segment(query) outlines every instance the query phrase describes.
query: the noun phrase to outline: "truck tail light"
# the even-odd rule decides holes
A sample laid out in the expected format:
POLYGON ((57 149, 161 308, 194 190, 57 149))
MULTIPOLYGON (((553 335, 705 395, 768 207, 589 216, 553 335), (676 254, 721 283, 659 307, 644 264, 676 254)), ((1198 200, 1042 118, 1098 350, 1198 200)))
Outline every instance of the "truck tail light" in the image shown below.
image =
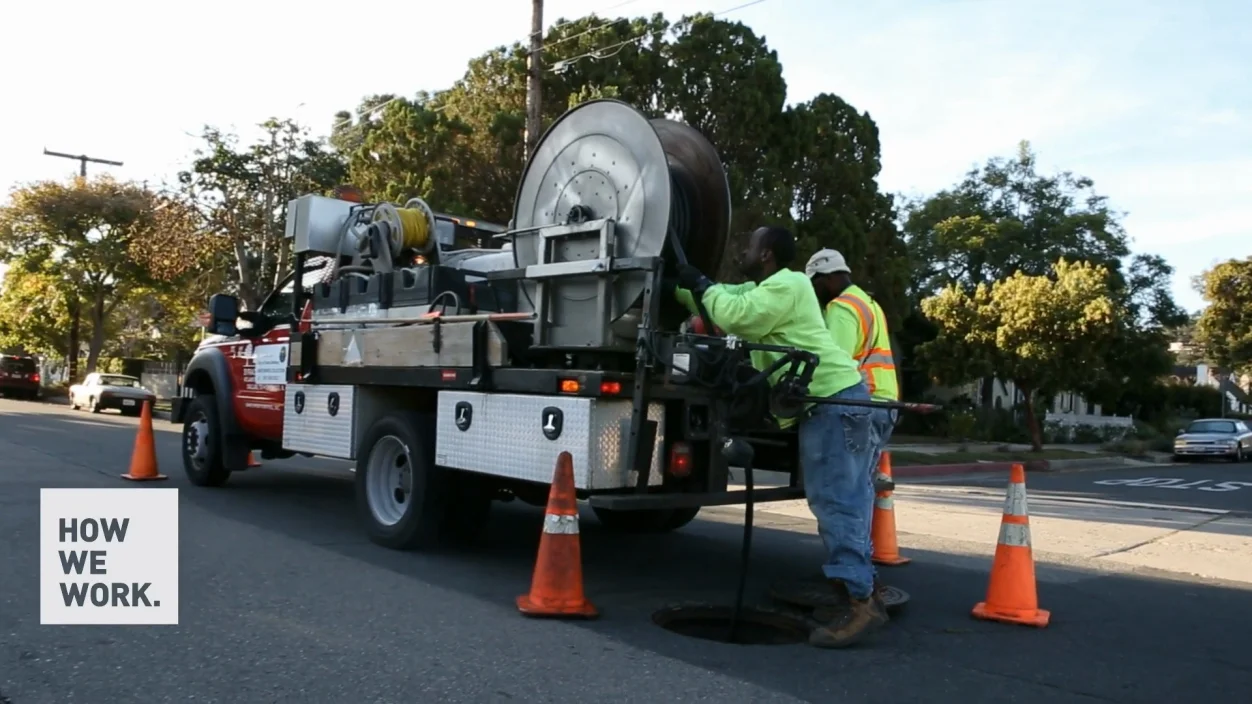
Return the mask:
POLYGON ((672 476, 681 478, 689 475, 692 468, 692 460, 691 449, 689 443, 680 441, 673 443, 671 448, 668 466, 668 471, 672 476))
POLYGON ((559 388, 561 393, 576 394, 580 392, 581 388, 580 382, 576 379, 561 379, 559 382, 559 388))
POLYGON ((32 382, 37 383, 41 382, 41 378, 40 373, 36 372, 31 374, 30 378, 32 382))
POLYGON ((600 393, 603 395, 617 395, 621 393, 621 383, 617 381, 603 381, 600 385, 600 393))

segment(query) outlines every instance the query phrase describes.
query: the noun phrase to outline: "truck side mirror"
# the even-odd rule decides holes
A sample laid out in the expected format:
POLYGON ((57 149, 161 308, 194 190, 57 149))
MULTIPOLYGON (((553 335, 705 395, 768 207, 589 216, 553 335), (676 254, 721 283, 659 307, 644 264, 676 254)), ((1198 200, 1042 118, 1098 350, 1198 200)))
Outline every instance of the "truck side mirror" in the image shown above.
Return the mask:
POLYGON ((226 294, 215 294, 209 298, 208 309, 210 321, 207 327, 209 333, 219 335, 232 336, 238 333, 236 326, 239 310, 239 302, 237 297, 226 294))

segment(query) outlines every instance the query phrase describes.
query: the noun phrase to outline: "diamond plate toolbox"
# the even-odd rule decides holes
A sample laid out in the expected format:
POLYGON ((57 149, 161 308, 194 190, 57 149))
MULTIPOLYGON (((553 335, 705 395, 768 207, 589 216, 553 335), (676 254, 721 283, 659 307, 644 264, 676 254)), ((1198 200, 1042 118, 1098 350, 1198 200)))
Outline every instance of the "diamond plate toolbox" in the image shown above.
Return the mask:
MULTIPOLYGON (((551 483, 557 457, 563 450, 572 453, 576 487, 585 491, 634 487, 636 472, 623 469, 625 441, 629 433, 632 404, 630 400, 443 391, 438 396, 436 463, 441 466, 542 483, 551 483)), ((661 462, 664 433, 664 408, 657 402, 649 405, 648 418, 656 423, 657 434, 654 440, 649 485, 662 484, 661 462)))
POLYGON ((283 434, 283 447, 289 450, 345 459, 353 459, 354 437, 355 387, 348 385, 321 385, 287 384, 285 391, 283 434))

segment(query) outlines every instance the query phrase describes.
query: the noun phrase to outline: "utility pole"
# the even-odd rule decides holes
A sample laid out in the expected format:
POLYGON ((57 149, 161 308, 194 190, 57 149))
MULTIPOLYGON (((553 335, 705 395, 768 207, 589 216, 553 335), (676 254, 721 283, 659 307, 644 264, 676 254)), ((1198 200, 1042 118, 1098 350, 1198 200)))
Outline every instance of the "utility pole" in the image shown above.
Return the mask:
POLYGON ((86 170, 88 162, 117 166, 123 166, 123 162, 95 158, 84 155, 74 155, 50 151, 44 148, 43 153, 45 155, 76 160, 80 162, 80 176, 86 178, 87 173, 86 170))
POLYGON ((543 0, 532 0, 532 17, 528 59, 527 110, 525 132, 525 147, 524 158, 528 160, 532 154, 540 135, 541 108, 541 94, 543 31, 543 0))

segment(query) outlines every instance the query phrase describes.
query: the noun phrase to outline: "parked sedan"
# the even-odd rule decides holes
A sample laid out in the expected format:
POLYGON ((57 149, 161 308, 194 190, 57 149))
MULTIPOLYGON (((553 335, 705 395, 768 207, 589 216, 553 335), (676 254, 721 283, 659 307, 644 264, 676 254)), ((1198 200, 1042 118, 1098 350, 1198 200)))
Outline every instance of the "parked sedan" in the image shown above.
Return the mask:
POLYGON ((82 383, 71 386, 69 390, 69 398, 72 409, 87 408, 96 414, 105 409, 115 409, 126 415, 139 415, 144 402, 155 403, 155 394, 143 387, 138 379, 131 376, 115 374, 92 373, 82 383))
POLYGON ((1252 453, 1252 431, 1244 421, 1232 419, 1200 419, 1194 421, 1179 433, 1174 444, 1173 457, 1176 461, 1188 458, 1209 457, 1223 457, 1235 462, 1242 462, 1248 454, 1252 453))

